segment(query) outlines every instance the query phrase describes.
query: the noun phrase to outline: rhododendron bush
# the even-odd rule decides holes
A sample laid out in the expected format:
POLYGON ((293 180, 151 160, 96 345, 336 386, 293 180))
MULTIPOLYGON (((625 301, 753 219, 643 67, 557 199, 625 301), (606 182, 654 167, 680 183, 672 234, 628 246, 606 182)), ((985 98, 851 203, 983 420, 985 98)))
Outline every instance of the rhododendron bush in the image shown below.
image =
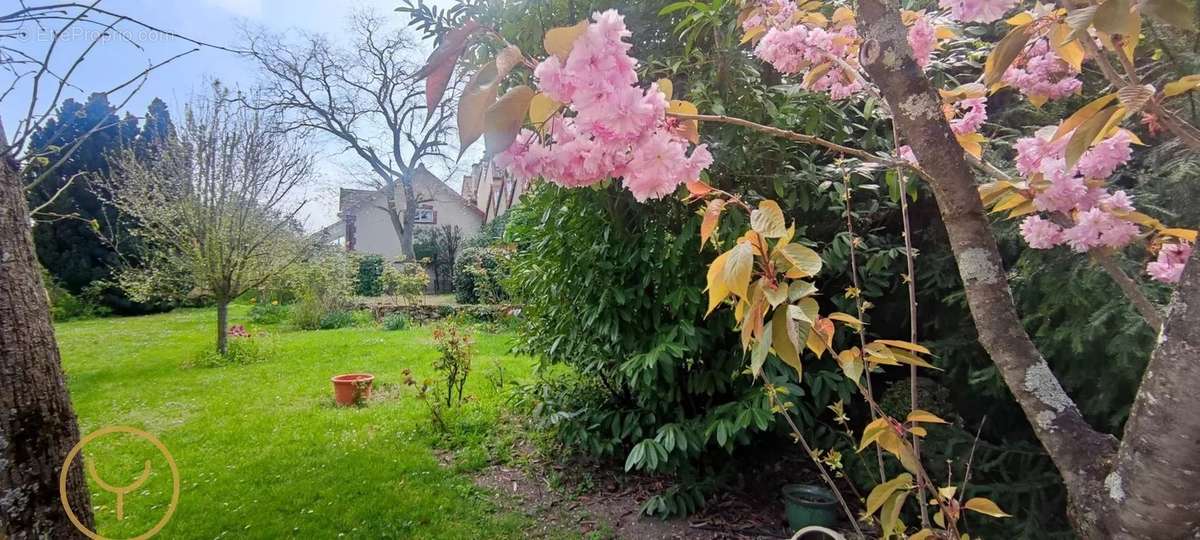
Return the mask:
MULTIPOLYGON (((1197 231, 1163 223, 1138 209, 1138 201, 1110 181, 1145 144, 1139 134, 1167 134, 1200 151, 1198 132, 1172 112, 1173 100, 1200 87, 1200 76, 1188 76, 1157 87, 1141 79, 1136 52, 1145 15, 1170 20, 1181 11, 1177 0, 1106 0, 1103 4, 1059 6, 1011 0, 940 1, 937 9, 911 12, 873 0, 860 1, 861 16, 852 6, 815 1, 751 0, 740 2, 737 24, 746 50, 800 87, 838 102, 881 102, 894 122, 891 153, 871 153, 806 134, 701 111, 691 102, 675 99, 672 80, 642 80, 623 17, 614 10, 598 12, 576 25, 551 29, 544 37, 545 57, 533 57, 485 29, 480 38, 501 41, 502 52, 474 75, 459 103, 460 139, 465 147, 482 136, 497 165, 519 179, 540 179, 571 189, 617 181, 639 201, 676 196, 703 213, 699 242, 718 250, 707 271, 708 311, 731 309, 750 375, 761 379, 775 411, 784 417, 859 534, 859 521, 818 455, 789 417, 791 399, 761 375, 768 360, 777 360, 800 375, 808 362, 830 357, 867 403, 872 420, 857 433, 859 451, 889 456, 907 472, 879 482, 865 497, 863 514, 886 536, 958 537, 965 509, 997 518, 1008 515, 988 498, 966 496, 966 478, 931 478, 922 462, 921 443, 929 425, 946 422, 918 406, 915 385, 910 409, 902 419, 886 414, 875 401, 870 377, 885 366, 903 366, 915 380, 917 369, 934 369, 929 348, 918 343, 913 251, 906 195, 901 195, 911 312, 908 339, 868 338, 854 254, 860 242, 847 218, 853 287, 838 292, 855 301, 856 312, 821 311, 819 276, 825 261, 805 242, 776 200, 718 189, 704 181, 714 156, 703 142, 701 123, 722 122, 825 149, 858 166, 894 172, 905 194, 908 181, 928 182, 937 194, 981 340, 1061 470, 1081 462, 1062 445, 1073 442, 1115 454, 1113 443, 1081 427, 1083 420, 1017 321, 995 246, 980 206, 1014 222, 1028 248, 1068 250, 1098 259, 1152 328, 1168 331, 1158 312, 1112 259, 1134 244, 1150 255, 1142 262, 1147 278, 1166 283, 1182 282, 1197 231), (1100 94, 1054 124, 1029 128, 1012 145, 1012 168, 989 163, 1004 142, 988 138, 989 107, 997 94, 1025 99, 1035 107, 1081 95, 1086 89, 1100 94), (926 73, 937 69, 943 45, 977 24, 1000 31, 974 80, 931 90, 926 73), (1084 89, 1084 67, 1096 66, 1113 88, 1084 89), (724 236, 722 217, 735 212, 745 215, 737 235, 724 236), (907 500, 915 500, 921 523, 905 523, 900 513, 907 500), (856 336, 859 343, 847 347, 833 338, 840 331, 856 336), (981 178, 962 200, 962 179, 981 178)), ((1097 476, 1064 470, 1075 508, 1091 515, 1075 525, 1086 534, 1139 527, 1127 515, 1108 521, 1095 513, 1123 501, 1121 478, 1105 477, 1108 495, 1092 497, 1074 478, 1097 476)), ((453 65, 466 35, 447 36, 429 62, 453 65)), ((663 10, 701 9, 686 2, 663 10)), ((850 178, 844 175, 844 197, 850 198, 850 178)), ((1110 467, 1091 459, 1088 467, 1110 467)))

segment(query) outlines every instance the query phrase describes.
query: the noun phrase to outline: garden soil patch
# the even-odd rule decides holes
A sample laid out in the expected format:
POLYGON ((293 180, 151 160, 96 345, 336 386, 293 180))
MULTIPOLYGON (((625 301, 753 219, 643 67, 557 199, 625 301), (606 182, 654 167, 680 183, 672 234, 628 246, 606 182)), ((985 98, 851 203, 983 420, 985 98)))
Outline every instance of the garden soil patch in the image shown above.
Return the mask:
MULTIPOLYGON (((665 520, 640 515, 642 502, 669 486, 665 481, 646 476, 630 475, 588 464, 573 464, 568 467, 547 465, 545 461, 526 455, 521 466, 493 465, 475 474, 475 484, 495 493, 497 502, 504 510, 525 512, 538 524, 527 532, 531 538, 556 538, 569 530, 590 538, 617 539, 694 539, 701 540, 789 538, 781 505, 775 500, 764 500, 755 494, 738 491, 718 492, 698 513, 688 517, 665 520)), ((443 454, 438 457, 444 466, 452 466, 453 457, 443 454)))

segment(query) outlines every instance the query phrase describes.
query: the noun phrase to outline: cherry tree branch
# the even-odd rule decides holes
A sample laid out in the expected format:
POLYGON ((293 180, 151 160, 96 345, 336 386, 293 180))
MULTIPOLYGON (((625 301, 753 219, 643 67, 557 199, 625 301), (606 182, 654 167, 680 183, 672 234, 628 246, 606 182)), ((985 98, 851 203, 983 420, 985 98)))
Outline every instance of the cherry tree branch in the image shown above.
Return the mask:
MULTIPOLYGON (((1025 330, 1016 310, 995 239, 976 188, 974 174, 941 111, 939 98, 913 57, 897 7, 882 0, 860 0, 857 22, 863 42, 859 59, 893 108, 893 120, 900 134, 909 142, 923 170, 927 172, 955 256, 979 339, 1068 485, 1073 501, 1093 495, 1115 454, 1116 441, 1092 428, 1060 383, 1025 330)), ((1094 522, 1099 516, 1079 517, 1094 522)))

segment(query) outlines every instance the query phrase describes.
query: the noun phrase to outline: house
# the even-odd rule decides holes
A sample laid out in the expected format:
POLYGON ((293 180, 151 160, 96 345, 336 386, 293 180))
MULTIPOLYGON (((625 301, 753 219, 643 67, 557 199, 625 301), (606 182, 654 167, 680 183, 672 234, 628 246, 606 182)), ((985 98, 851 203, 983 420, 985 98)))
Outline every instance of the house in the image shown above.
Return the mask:
MULTIPOLYGON (((490 159, 485 158, 473 165, 469 173, 463 176, 459 193, 422 166, 414 177, 414 186, 419 202, 415 227, 417 231, 447 225, 459 227, 463 239, 475 236, 484 224, 492 222, 518 203, 528 186, 527 181, 518 181, 493 165, 490 159)), ((339 194, 339 221, 316 233, 327 243, 341 245, 348 251, 377 254, 393 260, 400 256, 400 242, 387 210, 383 193, 379 191, 342 188, 339 194)), ((403 194, 397 193, 397 208, 404 209, 403 194)))
POLYGON ((484 159, 473 165, 470 174, 463 176, 461 191, 464 198, 471 204, 483 211, 485 215, 485 223, 489 223, 501 216, 518 202, 520 197, 527 190, 528 182, 523 180, 519 181, 511 177, 503 170, 494 166, 490 159, 484 159))
MULTIPOLYGON (((401 256, 400 241, 386 207, 385 196, 382 191, 341 188, 339 194, 339 221, 316 233, 325 243, 340 245, 349 251, 381 255, 388 259, 395 259, 401 256)), ((478 233, 485 220, 485 212, 470 202, 422 166, 414 176, 413 183, 419 205, 416 212, 415 231, 446 226, 458 227, 463 237, 468 238, 478 233)), ((405 206, 403 194, 397 189, 395 206, 402 211, 405 206)))

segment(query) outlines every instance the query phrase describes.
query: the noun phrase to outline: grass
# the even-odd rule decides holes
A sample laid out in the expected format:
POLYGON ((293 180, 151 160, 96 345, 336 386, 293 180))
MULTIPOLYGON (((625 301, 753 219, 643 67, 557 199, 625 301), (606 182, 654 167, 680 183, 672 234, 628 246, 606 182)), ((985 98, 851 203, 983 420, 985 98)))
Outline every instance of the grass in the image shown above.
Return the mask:
MULTIPOLYGON (((418 379, 436 376, 430 365, 437 355, 427 326, 387 333, 374 327, 302 332, 250 325, 245 306, 234 306, 230 322, 271 333, 273 357, 258 363, 213 368, 181 367, 213 345, 214 310, 188 309, 160 315, 63 323, 56 327, 72 397, 84 435, 109 425, 129 425, 156 435, 172 453, 182 479, 177 510, 160 534, 166 538, 518 538, 529 524, 525 514, 501 512, 488 494, 473 485, 468 470, 505 457, 505 429, 497 427, 506 395, 491 382, 502 365, 506 380, 529 378, 532 360, 508 355, 510 336, 478 333, 474 371, 466 393, 477 398, 449 415, 450 435, 434 432, 427 407, 401 384, 405 367, 418 379), (342 408, 332 405, 330 377, 338 373, 371 371, 382 396, 362 408, 342 408), (440 467, 435 448, 453 445, 462 457, 455 468, 440 467)), ((123 434, 98 439, 84 451, 106 483, 121 487, 139 477, 145 458, 151 462, 151 478, 124 498, 124 520, 115 519, 116 496, 89 480, 101 535, 124 539, 145 532, 165 513, 172 482, 165 460, 147 443, 123 434)))

